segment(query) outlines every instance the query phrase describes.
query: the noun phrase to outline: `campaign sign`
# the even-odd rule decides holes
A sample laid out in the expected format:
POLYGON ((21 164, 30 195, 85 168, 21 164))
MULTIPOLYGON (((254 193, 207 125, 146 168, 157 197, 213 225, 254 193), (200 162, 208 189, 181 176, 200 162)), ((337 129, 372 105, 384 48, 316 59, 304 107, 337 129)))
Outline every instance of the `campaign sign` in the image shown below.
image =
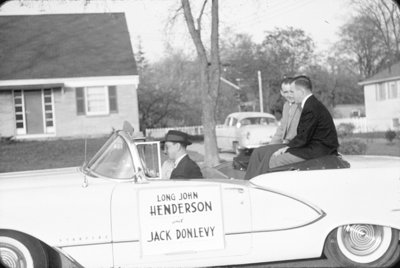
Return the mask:
POLYGON ((224 238, 221 203, 221 190, 219 186, 201 186, 197 185, 192 187, 177 187, 145 189, 140 190, 138 195, 139 201, 139 213, 142 255, 172 254, 194 252, 207 250, 224 249, 224 238))

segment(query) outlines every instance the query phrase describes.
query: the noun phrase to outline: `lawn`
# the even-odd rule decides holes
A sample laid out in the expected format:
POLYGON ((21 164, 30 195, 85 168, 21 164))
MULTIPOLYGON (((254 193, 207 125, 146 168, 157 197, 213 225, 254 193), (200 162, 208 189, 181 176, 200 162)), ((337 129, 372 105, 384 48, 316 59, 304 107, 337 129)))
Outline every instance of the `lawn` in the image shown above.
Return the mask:
MULTIPOLYGON (((85 159, 85 139, 63 139, 58 140, 34 141, 22 141, 0 142, 0 172, 20 171, 29 170, 68 167, 81 166, 85 159)), ((87 139, 87 153, 86 158, 89 159, 97 152, 107 139, 106 137, 102 138, 95 138, 87 139)))
MULTIPOLYGON (((60 139, 58 140, 34 141, 4 141, 0 142, 0 172, 20 171, 41 169, 56 168, 80 166, 85 160, 85 139, 60 139)), ((371 155, 379 155, 400 156, 400 140, 396 139, 391 143, 382 138, 361 138, 367 145, 367 149, 366 154, 371 155)), ((100 148, 107 138, 92 138, 86 140, 87 146, 86 160, 89 160, 100 148)), ((203 160, 203 155, 197 152, 189 151, 191 158, 198 162, 203 160)))

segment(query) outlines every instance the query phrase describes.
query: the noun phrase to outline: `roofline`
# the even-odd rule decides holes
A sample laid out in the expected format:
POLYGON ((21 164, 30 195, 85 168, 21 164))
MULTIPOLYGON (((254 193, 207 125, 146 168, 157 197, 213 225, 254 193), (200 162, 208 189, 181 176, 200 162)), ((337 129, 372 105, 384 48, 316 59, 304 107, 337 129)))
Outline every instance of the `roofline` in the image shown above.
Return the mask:
POLYGON ((110 14, 121 14, 125 15, 126 14, 125 11, 105 12, 91 11, 93 12, 81 12, 73 13, 65 11, 60 11, 56 13, 42 13, 38 12, 30 13, 14 13, 16 12, 10 13, 1 13, 0 16, 6 17, 4 16, 13 17, 20 17, 39 16, 51 16, 56 15, 54 16, 61 15, 83 15, 110 14))
POLYGON ((400 76, 394 76, 396 77, 391 77, 378 79, 366 81, 358 82, 358 85, 365 85, 377 83, 384 82, 386 82, 394 80, 400 80, 400 76))
POLYGON ((45 85, 62 84, 66 87, 96 86, 103 85, 120 85, 139 84, 139 75, 129 75, 127 76, 107 76, 85 77, 63 78, 37 79, 29 79, 7 80, 0 80, 0 89, 5 89, 14 88, 18 86, 26 86, 45 85))

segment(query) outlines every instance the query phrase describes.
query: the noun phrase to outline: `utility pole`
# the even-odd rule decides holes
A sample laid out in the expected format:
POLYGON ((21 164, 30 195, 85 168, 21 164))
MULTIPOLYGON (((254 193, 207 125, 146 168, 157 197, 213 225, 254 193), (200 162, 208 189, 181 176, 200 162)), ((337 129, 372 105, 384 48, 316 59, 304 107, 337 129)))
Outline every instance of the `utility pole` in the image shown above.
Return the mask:
POLYGON ((240 83, 241 79, 240 78, 236 78, 236 79, 238 86, 239 89, 237 91, 238 97, 237 95, 238 107, 238 111, 241 112, 241 105, 240 90, 241 92, 240 83))
POLYGON ((259 70, 258 73, 258 77, 259 93, 259 98, 260 108, 260 112, 263 112, 263 101, 262 86, 261 72, 259 70))

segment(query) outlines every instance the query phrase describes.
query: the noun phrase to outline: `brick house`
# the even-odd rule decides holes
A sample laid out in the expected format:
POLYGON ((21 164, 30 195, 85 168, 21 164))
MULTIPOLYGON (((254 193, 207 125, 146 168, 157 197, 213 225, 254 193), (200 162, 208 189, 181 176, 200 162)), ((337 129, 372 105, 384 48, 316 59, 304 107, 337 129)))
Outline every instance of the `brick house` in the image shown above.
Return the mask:
POLYGON ((363 86, 364 92, 366 118, 369 131, 385 131, 389 129, 394 130, 400 130, 400 61, 390 67, 359 83, 359 84, 363 86))
POLYGON ((67 14, 0 16, 0 136, 6 137, 13 136, 18 139, 29 138, 92 136, 108 134, 114 128, 121 128, 124 120, 129 121, 135 129, 139 129, 139 124, 137 90, 139 79, 124 13, 96 13, 94 14, 67 14))

